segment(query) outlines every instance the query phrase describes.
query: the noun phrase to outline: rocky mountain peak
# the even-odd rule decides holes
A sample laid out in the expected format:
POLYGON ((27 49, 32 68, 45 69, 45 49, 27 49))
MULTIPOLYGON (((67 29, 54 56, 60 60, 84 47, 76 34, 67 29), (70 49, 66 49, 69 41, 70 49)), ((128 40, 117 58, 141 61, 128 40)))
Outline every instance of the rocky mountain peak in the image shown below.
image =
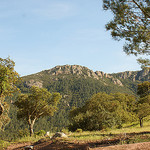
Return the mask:
POLYGON ((93 78, 99 80, 104 78, 108 78, 115 84, 120 86, 124 86, 123 85, 119 79, 116 79, 112 76, 101 71, 97 71, 95 72, 86 67, 78 65, 65 65, 63 66, 57 66, 49 70, 48 69, 48 74, 53 76, 64 75, 75 75, 82 76, 86 78, 88 77, 93 78))
POLYGON ((78 65, 65 65, 63 66, 57 66, 53 68, 48 71, 49 74, 55 76, 63 74, 67 74, 78 75, 90 77, 95 77, 93 78, 99 79, 99 77, 101 77, 105 75, 103 72, 99 71, 94 72, 86 67, 78 65))
POLYGON ((138 71, 127 71, 118 73, 108 74, 105 73, 101 71, 95 71, 95 72, 86 67, 78 65, 65 65, 61 66, 57 66, 51 69, 47 70, 31 75, 28 76, 28 79, 25 84, 28 87, 34 86, 43 87, 43 80, 46 76, 47 79, 53 79, 51 80, 56 81, 60 78, 64 78, 68 76, 65 75, 74 75, 80 77, 88 78, 92 78, 98 80, 99 80, 105 84, 105 85, 108 83, 112 83, 119 86, 124 86, 122 82, 126 80, 129 80, 133 82, 136 81, 150 81, 150 69, 138 71))

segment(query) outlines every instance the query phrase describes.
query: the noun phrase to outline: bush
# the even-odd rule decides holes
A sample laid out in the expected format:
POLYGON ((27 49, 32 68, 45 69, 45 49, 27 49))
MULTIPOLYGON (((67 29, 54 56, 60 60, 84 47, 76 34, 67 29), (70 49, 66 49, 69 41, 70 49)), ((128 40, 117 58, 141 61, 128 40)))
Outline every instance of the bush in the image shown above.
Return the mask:
POLYGON ((70 133, 69 132, 68 128, 64 128, 60 131, 66 134, 70 133))
POLYGON ((45 132, 47 131, 41 130, 35 133, 35 134, 39 136, 43 136, 47 133, 45 132))
POLYGON ((20 138, 29 136, 29 132, 27 128, 23 130, 19 130, 18 133, 18 137, 20 138))
POLYGON ((82 129, 78 129, 74 132, 81 133, 84 131, 82 129))
POLYGON ((2 149, 6 148, 9 144, 9 142, 1 140, 0 141, 0 149, 2 149))

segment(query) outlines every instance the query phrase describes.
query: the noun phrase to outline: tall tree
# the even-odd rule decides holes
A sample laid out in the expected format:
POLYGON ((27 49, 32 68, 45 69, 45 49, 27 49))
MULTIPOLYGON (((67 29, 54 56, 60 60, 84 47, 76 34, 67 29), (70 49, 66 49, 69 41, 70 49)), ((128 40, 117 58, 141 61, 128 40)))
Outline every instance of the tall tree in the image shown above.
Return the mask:
POLYGON ((150 115, 150 82, 146 81, 140 84, 138 84, 137 93, 139 96, 139 98, 137 102, 137 107, 136 112, 140 122, 140 127, 143 127, 143 122, 144 118, 150 115))
POLYGON ((9 108, 9 106, 5 101, 5 97, 8 96, 12 96, 13 93, 17 91, 18 91, 18 89, 15 85, 16 82, 18 81, 19 77, 18 73, 14 70, 15 62, 13 61, 9 58, 4 59, 0 58, 0 129, 3 129, 5 125, 9 122, 8 112, 9 108))
POLYGON ((17 115, 18 119, 23 119, 28 123, 30 132, 30 136, 34 135, 33 134, 33 128, 35 121, 41 117, 48 116, 52 116, 53 114, 57 109, 57 105, 61 97, 62 96, 58 93, 55 93, 51 94, 51 93, 46 90, 48 89, 43 88, 33 87, 35 86, 31 87, 30 92, 29 94, 20 94, 17 99, 17 100, 14 104, 18 109, 17 115))
MULTIPOLYGON (((145 54, 150 55, 150 1, 148 0, 103 0, 103 6, 104 10, 109 10, 113 13, 114 17, 107 25, 106 23, 106 29, 111 31, 111 34, 114 39, 117 40, 125 39, 126 41, 125 45, 124 46, 124 51, 128 54, 132 54, 136 55, 141 54, 145 54)), ((138 61, 143 64, 147 67, 149 67, 150 65, 150 60, 148 59, 139 59, 138 61)))

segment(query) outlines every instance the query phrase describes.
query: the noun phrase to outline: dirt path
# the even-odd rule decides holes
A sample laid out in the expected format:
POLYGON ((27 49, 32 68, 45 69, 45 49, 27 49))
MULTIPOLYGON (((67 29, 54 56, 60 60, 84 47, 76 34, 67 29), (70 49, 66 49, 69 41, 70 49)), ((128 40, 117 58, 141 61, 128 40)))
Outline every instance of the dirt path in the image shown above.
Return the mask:
POLYGON ((24 147, 28 145, 31 145, 31 142, 27 142, 25 143, 21 143, 13 144, 9 146, 8 146, 6 150, 20 150, 24 147))
POLYGON ((122 145, 118 145, 105 147, 93 148, 90 150, 150 150, 150 142, 145 142, 143 143, 130 144, 122 145))
MULTIPOLYGON (((68 142, 64 142, 58 141, 54 142, 50 141, 46 141, 46 142, 39 143, 34 145, 34 150, 150 150, 150 142, 139 143, 133 144, 117 145, 112 146, 106 145, 101 145, 100 147, 92 148, 94 145, 89 145, 89 143, 82 143, 68 142)), ((24 146, 29 145, 31 145, 31 143, 23 143, 21 144, 15 144, 8 147, 7 150, 24 150, 24 146)))

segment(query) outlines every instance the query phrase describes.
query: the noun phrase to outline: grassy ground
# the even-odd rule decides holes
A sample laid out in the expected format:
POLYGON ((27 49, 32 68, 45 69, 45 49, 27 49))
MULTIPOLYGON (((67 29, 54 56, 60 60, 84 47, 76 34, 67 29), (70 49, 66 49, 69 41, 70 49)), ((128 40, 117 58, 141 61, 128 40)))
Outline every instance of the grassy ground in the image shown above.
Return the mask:
POLYGON ((70 134, 69 139, 70 141, 74 141, 78 140, 79 141, 83 141, 89 143, 100 141, 100 140, 103 141, 109 142, 110 140, 110 144, 114 142, 115 144, 127 144, 143 142, 149 142, 150 140, 150 121, 148 121, 144 123, 144 127, 142 128, 140 127, 138 121, 136 124, 136 122, 132 124, 126 124, 120 129, 110 129, 99 131, 94 131, 90 132, 88 131, 80 133, 76 133, 76 132, 70 134), (115 142, 116 140, 116 143, 115 142))
POLYGON ((6 141, 0 140, 0 149, 2 149, 9 146, 10 144, 11 143, 6 141))
MULTIPOLYGON (((149 142, 150 140, 150 121, 148 121, 144 123, 144 127, 142 128, 140 128, 138 123, 131 124, 127 124, 122 127, 124 128, 118 129, 109 129, 100 131, 96 131, 88 132, 90 131, 79 132, 67 132, 66 130, 66 134, 68 135, 67 141, 80 142, 90 143, 94 142, 107 141, 113 142, 113 141, 117 140, 117 143, 115 144, 127 144, 143 142, 149 142)), ((40 139, 44 137, 40 136, 37 136, 33 137, 26 137, 19 139, 12 143, 16 143, 31 142, 32 140, 32 143, 36 142, 40 139)), ((0 147, 6 147, 10 144, 13 144, 8 142, 2 141, 0 141, 0 147)), ((51 137, 53 134, 54 133, 51 133, 51 137)))

